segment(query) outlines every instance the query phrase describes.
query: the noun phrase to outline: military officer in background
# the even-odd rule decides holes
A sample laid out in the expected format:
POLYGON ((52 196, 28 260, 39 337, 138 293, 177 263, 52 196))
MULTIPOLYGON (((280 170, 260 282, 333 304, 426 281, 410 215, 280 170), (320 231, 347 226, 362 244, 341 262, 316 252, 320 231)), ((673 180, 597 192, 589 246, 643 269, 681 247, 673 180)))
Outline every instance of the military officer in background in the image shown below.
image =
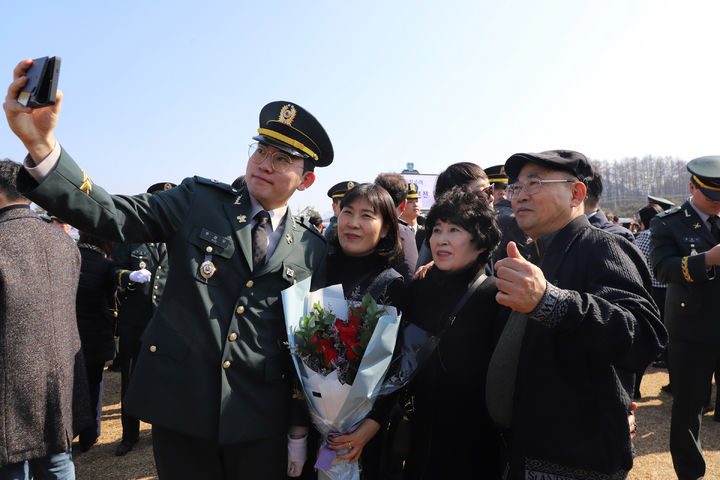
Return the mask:
POLYGON ((499 217, 512 216, 513 213, 511 203, 507 196, 506 192, 508 184, 508 177, 505 171, 504 165, 495 165, 485 169, 490 184, 493 188, 493 206, 499 217))
POLYGON ((328 224, 323 233, 326 238, 334 231, 337 225, 337 217, 340 211, 340 204, 344 195, 358 183, 354 181, 344 181, 336 184, 328 190, 327 195, 332 201, 332 205, 333 215, 330 219, 328 224))
POLYGON ((708 398, 712 375, 720 359, 720 323, 717 318, 720 307, 720 213, 720 156, 706 156, 692 160, 686 165, 690 175, 690 198, 680 206, 658 214, 651 222, 650 256, 656 279, 667 284, 665 320, 670 337, 668 352, 669 371, 673 397, 670 442, 670 449, 675 470, 680 480, 703 478, 706 467, 699 436, 703 408, 708 398))
MULTIPOLYGON (((165 243, 152 243, 123 243, 116 246, 112 254, 114 266, 114 276, 117 280, 117 286, 119 294, 118 319, 119 343, 119 355, 121 371, 121 397, 124 397, 137 361, 141 343, 140 338, 160 302, 168 273, 168 257, 165 243)), ((132 450, 139 437, 139 420, 126 411, 125 402, 121 402, 122 440, 115 452, 117 456, 123 456, 132 450)), ((175 187, 172 183, 160 182, 149 187, 147 193, 154 194, 175 187)))
POLYGON ((419 251, 426 235, 424 224, 424 217, 421 216, 421 210, 418 191, 417 184, 413 183, 407 183, 408 189, 406 200, 406 205, 405 210, 401 213, 400 217, 414 233, 416 242, 416 246, 419 251))
POLYGON ((138 363, 124 399, 128 412, 153 425, 153 450, 159 478, 285 479, 290 459, 298 475, 303 453, 287 438, 302 436, 302 430, 289 431, 300 419, 290 417, 297 412, 307 422, 304 400, 292 400, 293 374, 291 358, 287 347, 280 291, 312 275, 312 290, 326 285, 326 241, 313 226, 292 216, 287 202, 296 190, 305 190, 315 182, 314 168, 328 166, 334 158, 331 142, 323 127, 309 112, 293 102, 279 101, 264 105, 259 116, 260 123, 246 168, 246 186, 240 189, 200 177, 186 178, 179 186, 157 194, 111 195, 93 182, 52 135, 61 108, 62 92, 54 106, 32 111, 16 101, 32 61, 26 60, 17 65, 4 106, 10 127, 30 151, 18 179, 27 197, 59 214, 78 227, 119 242, 166 242, 170 273, 164 294, 144 334, 138 363))

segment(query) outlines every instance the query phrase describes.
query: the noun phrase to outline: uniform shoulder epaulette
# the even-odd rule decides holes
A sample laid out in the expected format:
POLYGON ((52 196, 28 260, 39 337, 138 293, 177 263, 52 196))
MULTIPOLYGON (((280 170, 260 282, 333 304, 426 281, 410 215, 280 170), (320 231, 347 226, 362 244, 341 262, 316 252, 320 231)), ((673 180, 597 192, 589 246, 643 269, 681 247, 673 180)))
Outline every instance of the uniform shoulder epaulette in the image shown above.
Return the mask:
POLYGON ((303 216, 294 216, 296 224, 300 225, 314 234, 318 236, 324 241, 326 241, 326 239, 318 229, 308 221, 310 219, 303 216))
POLYGON ((231 194, 235 194, 239 191, 230 185, 219 181, 220 180, 206 178, 197 176, 193 176, 196 183, 213 186, 222 190, 226 191, 231 194))
POLYGON ((664 211, 657 214, 657 216, 661 218, 666 217, 670 215, 672 215, 681 211, 681 207, 677 206, 674 207, 664 211))

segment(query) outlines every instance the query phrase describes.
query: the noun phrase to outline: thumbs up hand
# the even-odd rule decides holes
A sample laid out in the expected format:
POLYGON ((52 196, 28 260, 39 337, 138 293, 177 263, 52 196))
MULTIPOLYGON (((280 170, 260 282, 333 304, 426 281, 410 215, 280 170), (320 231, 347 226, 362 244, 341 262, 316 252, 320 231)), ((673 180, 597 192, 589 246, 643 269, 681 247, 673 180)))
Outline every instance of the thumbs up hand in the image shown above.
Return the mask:
POLYGON ((523 313, 530 313, 541 300, 545 292, 547 283, 542 271, 535 265, 523 258, 514 242, 509 242, 507 246, 507 257, 496 262, 494 266, 497 278, 496 284, 499 291, 496 296, 497 302, 514 310, 523 313))

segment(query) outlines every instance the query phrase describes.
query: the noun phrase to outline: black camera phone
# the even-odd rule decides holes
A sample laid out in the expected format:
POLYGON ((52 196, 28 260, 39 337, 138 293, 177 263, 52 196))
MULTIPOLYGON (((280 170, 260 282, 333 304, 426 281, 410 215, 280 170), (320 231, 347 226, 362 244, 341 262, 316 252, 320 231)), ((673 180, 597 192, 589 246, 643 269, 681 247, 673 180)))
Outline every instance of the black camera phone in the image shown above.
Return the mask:
POLYGON ((25 106, 33 108, 37 108, 54 105, 56 101, 57 88, 61 58, 59 57, 44 57, 33 60, 32 65, 26 73, 28 80, 18 96, 18 102, 25 106))

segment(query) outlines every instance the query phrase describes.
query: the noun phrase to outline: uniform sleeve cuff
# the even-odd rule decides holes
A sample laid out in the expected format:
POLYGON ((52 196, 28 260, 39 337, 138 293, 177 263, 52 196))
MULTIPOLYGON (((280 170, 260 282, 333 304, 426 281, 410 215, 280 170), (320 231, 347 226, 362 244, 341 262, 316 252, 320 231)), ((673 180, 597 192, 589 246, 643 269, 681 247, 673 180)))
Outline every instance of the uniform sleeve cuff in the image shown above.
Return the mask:
POLYGON ((43 181, 57 165, 61 152, 60 144, 56 142, 55 146, 51 152, 36 166, 30 166, 34 164, 29 155, 24 159, 24 167, 27 171, 38 183, 42 183, 43 181))

